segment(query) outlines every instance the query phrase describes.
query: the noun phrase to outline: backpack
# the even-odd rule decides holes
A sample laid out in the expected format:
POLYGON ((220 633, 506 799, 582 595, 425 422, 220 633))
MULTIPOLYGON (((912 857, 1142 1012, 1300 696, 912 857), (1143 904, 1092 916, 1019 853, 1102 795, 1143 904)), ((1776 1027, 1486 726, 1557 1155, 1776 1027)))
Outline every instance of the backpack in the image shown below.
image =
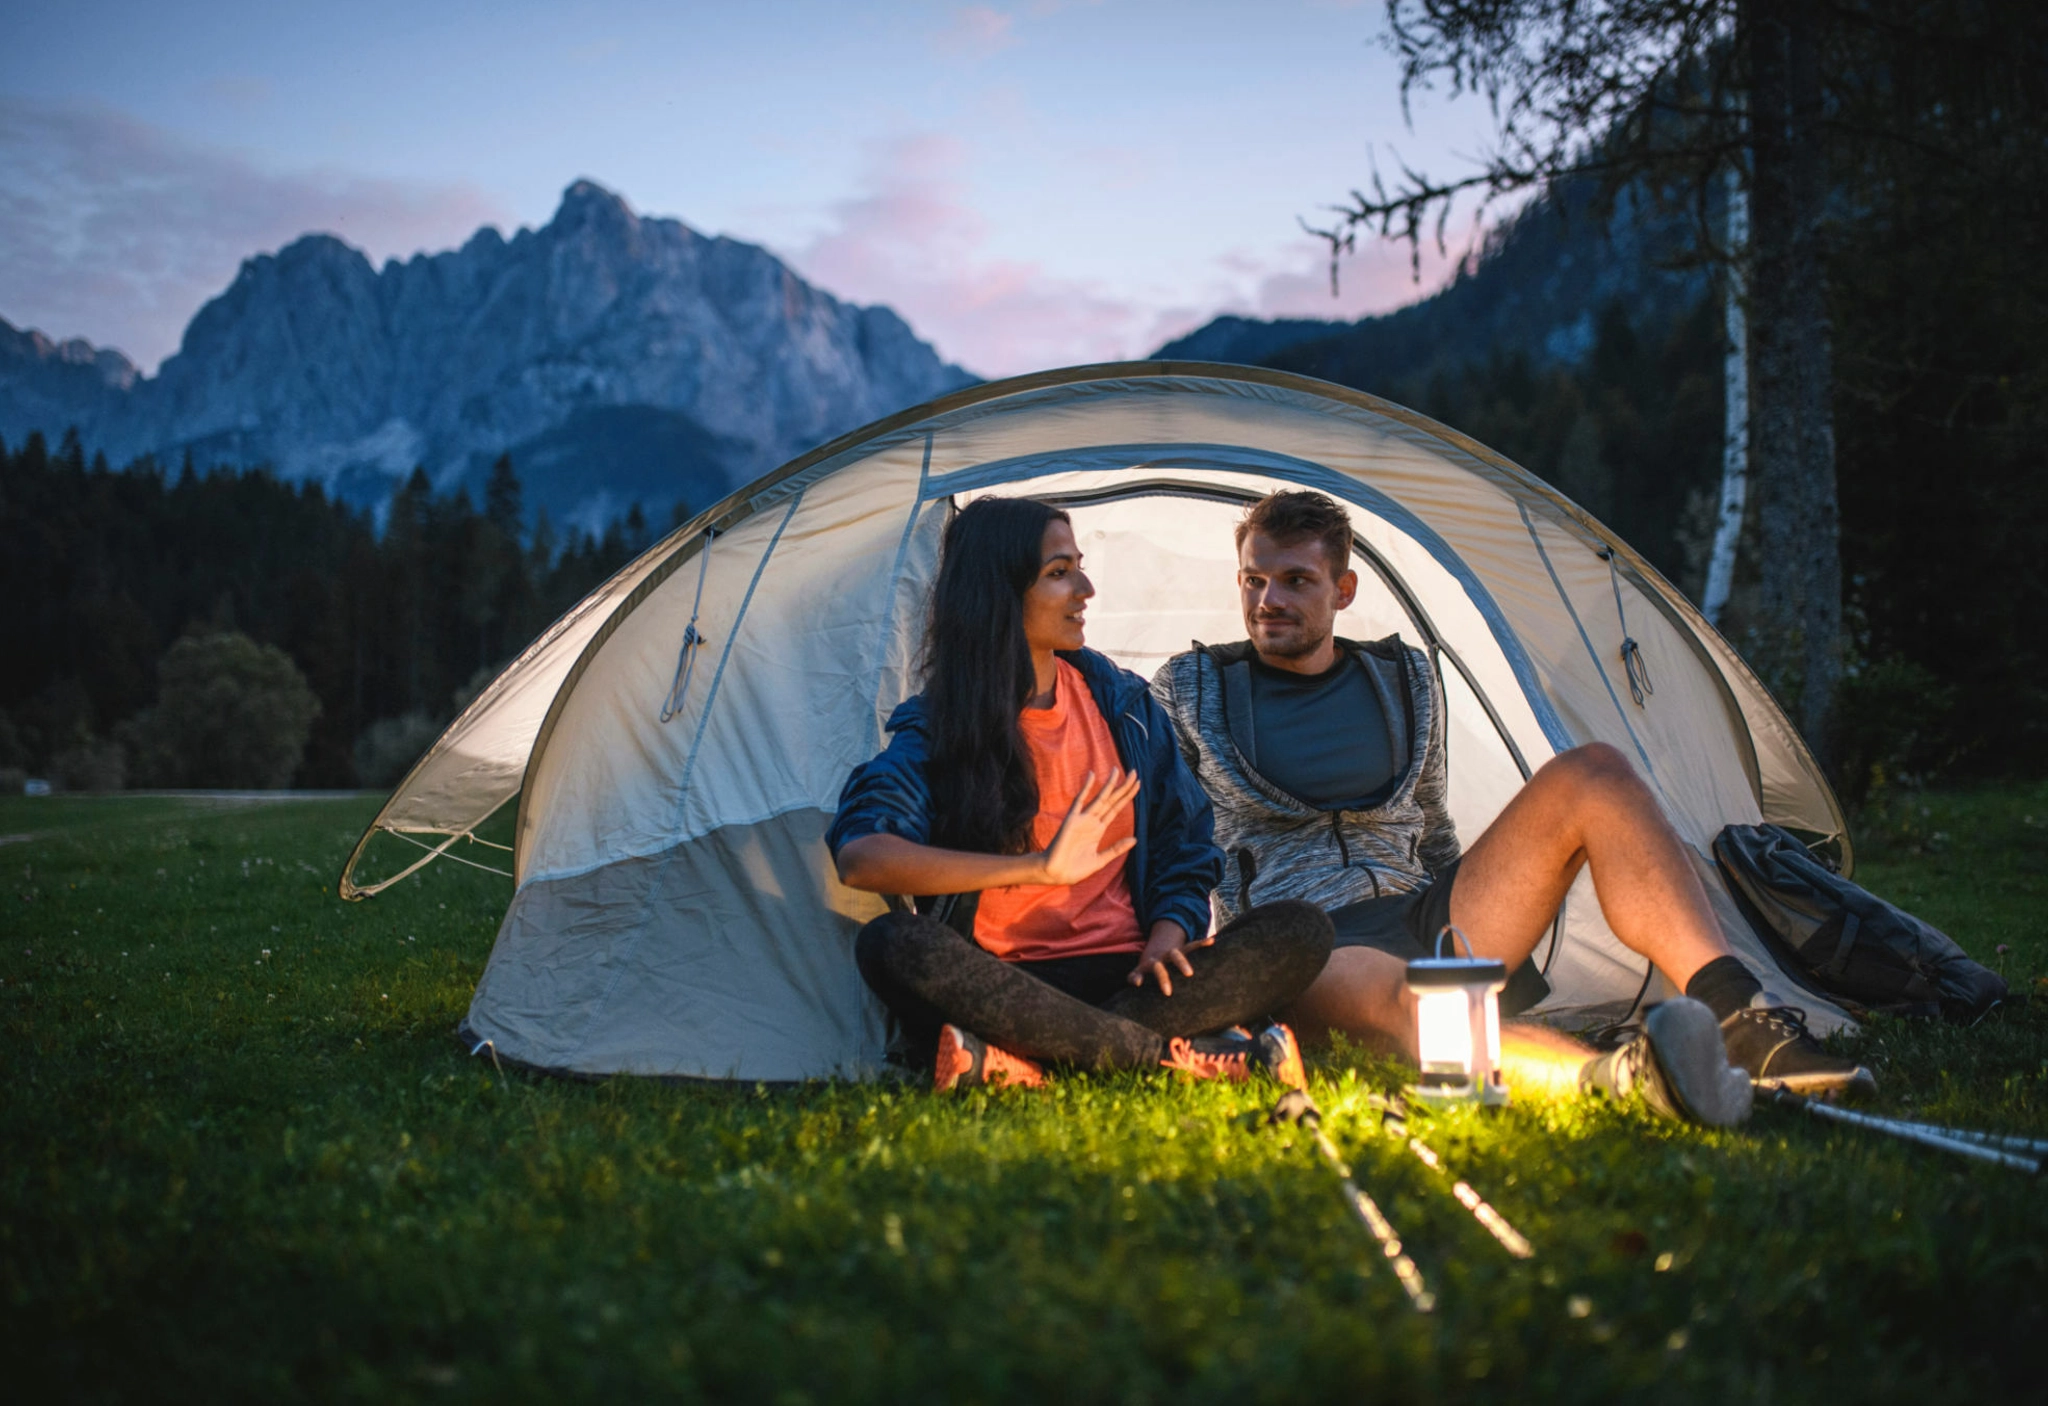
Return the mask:
POLYGON ((1728 887, 1748 921, 1788 973, 1813 990, 1870 1011, 1930 1017, 1937 1014, 1952 1022, 1974 1024, 2009 996, 2002 977, 1968 958, 1953 940, 1933 926, 1880 899, 1833 871, 1785 828, 1768 825, 1727 825, 1714 840, 1713 852, 1728 887))

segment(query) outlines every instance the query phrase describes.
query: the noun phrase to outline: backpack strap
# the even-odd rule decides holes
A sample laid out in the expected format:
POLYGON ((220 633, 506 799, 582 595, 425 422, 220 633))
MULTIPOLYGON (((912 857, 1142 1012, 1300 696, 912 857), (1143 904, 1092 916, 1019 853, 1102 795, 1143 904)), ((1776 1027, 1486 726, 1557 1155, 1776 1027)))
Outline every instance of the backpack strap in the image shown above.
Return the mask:
POLYGON ((1821 973, 1833 978, 1839 978, 1846 972, 1860 926, 1858 914, 1852 909, 1845 908, 1840 936, 1830 959, 1819 969, 1821 973))

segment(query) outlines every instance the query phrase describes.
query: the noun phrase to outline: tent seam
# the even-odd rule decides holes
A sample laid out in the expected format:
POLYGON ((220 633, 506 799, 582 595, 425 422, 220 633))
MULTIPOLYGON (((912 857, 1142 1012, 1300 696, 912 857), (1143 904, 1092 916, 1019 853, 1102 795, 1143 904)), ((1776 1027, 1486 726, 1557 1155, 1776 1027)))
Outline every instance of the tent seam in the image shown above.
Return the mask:
POLYGON ((761 824, 804 810, 814 810, 826 815, 834 814, 837 807, 827 804, 822 805, 813 799, 805 799, 758 814, 742 815, 711 830, 680 836, 661 849, 645 853, 627 853, 587 864, 528 878, 528 885, 558 882, 584 877, 617 864, 660 857, 681 846, 695 843, 731 825, 744 826, 761 824))
MULTIPOLYGON (((910 541, 925 503, 933 450, 934 432, 927 430, 917 488, 902 531, 889 575, 890 588, 871 672, 874 680, 870 693, 871 698, 878 697, 886 657, 895 621, 898 593, 896 585, 900 580, 910 541)), ((886 729, 878 713, 876 730, 879 747, 886 729)))
POLYGON ((682 808, 686 803, 695 764, 731 653, 736 643, 760 581, 790 521, 802 501, 804 494, 801 489, 792 497, 782 520, 777 526, 758 563, 735 618, 708 691, 679 784, 675 815, 679 822, 682 808))
POLYGON ((1647 773, 1668 808, 1670 804, 1657 773, 1619 700, 1598 653, 1576 609, 1564 588, 1550 557, 1525 509, 1518 503, 1518 511, 1550 579, 1602 681, 1603 686, 1647 773))

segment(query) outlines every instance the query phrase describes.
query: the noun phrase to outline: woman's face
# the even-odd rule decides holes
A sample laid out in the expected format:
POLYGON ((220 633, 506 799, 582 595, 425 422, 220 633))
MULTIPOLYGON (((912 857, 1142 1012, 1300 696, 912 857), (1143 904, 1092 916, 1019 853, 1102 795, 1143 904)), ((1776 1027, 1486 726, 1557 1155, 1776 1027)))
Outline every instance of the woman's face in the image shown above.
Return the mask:
POLYGON ((1041 562, 1038 577, 1023 598, 1023 621, 1027 642, 1033 650, 1075 650, 1083 647, 1085 604, 1096 592, 1081 568, 1080 553, 1069 523, 1055 518, 1046 525, 1041 543, 1041 562))

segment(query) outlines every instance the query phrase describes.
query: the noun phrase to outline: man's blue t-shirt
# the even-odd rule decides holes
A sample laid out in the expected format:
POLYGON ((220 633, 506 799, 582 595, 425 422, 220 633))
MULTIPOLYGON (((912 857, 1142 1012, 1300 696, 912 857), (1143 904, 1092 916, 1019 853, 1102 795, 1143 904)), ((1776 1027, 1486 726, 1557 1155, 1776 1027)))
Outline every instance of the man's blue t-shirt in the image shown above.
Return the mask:
POLYGON ((1329 670, 1312 676, 1274 668, 1253 657, 1249 661, 1249 718, 1231 717, 1233 739, 1257 773, 1306 804, 1321 810, 1365 810, 1384 802, 1398 779, 1395 744, 1383 704, 1363 664, 1346 649, 1329 670))

